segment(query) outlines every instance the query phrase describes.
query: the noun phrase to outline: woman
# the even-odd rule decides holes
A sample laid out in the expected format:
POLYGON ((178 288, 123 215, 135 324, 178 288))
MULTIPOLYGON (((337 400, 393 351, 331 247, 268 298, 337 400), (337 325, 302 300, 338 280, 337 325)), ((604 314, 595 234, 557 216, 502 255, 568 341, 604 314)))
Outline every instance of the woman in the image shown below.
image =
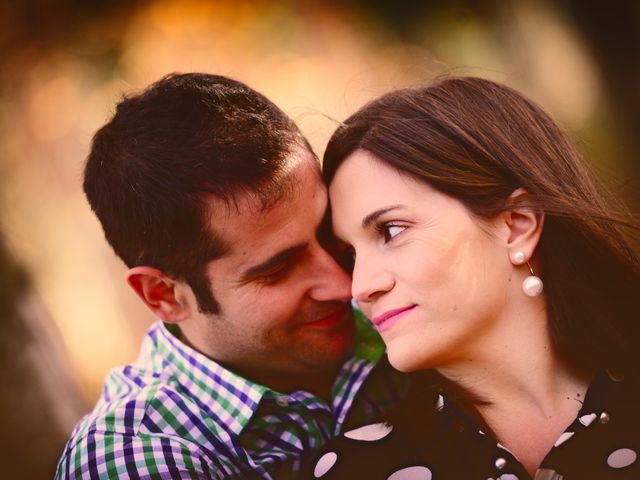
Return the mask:
POLYGON ((448 78, 425 88, 394 91, 368 104, 342 124, 329 141, 324 160, 324 174, 329 187, 335 233, 354 254, 352 294, 386 342, 389 362, 400 371, 416 372, 414 391, 386 423, 366 426, 338 437, 320 454, 313 470, 315 478, 538 479, 640 478, 639 307, 640 259, 629 234, 638 232, 632 217, 607 202, 576 152, 550 118, 536 105, 511 88, 477 78, 448 78))

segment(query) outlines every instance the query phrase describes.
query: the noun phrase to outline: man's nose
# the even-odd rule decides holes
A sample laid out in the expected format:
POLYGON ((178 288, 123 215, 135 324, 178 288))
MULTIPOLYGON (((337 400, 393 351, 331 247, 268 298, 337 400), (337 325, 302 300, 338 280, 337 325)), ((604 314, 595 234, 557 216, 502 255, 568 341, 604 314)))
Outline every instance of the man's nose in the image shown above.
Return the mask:
POLYGON ((333 256, 322 247, 318 246, 313 274, 318 279, 311 292, 311 296, 318 301, 336 301, 347 302, 351 300, 351 279, 333 256))

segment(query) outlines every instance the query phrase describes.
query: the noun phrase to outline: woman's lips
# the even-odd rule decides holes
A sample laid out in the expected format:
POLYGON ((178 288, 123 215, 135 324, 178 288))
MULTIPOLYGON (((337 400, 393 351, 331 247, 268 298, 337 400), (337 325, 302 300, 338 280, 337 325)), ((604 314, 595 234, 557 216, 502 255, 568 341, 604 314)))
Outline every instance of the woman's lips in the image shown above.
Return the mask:
POLYGON ((417 305, 411 305, 411 306, 390 310, 376 317, 374 317, 372 321, 378 330, 382 332, 388 329, 396 322, 403 317, 409 314, 417 305))

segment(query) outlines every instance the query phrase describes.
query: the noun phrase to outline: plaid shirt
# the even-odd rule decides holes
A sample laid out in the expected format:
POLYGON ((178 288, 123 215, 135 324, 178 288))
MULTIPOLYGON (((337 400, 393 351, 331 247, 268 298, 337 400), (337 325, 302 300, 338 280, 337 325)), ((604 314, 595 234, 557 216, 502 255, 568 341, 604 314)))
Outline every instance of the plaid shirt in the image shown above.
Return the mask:
POLYGON ((406 390, 405 380, 384 361, 380 362, 381 350, 374 345, 371 351, 371 334, 364 343, 358 339, 355 355, 345 362, 333 386, 331 406, 310 392, 300 391, 283 394, 240 377, 179 341, 162 322, 157 322, 147 331, 140 356, 134 364, 110 371, 101 397, 93 411, 82 419, 74 430, 57 468, 56 479, 94 478, 156 478, 160 479, 211 478, 297 478, 305 458, 348 424, 356 425, 367 419, 373 418, 395 403, 406 390), (369 347, 369 354, 370 359, 363 358, 362 354, 369 347))

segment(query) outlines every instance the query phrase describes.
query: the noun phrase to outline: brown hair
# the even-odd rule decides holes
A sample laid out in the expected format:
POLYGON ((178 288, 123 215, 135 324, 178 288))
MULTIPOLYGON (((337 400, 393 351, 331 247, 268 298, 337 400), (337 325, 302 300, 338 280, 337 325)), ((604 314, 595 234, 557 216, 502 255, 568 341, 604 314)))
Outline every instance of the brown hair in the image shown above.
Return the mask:
POLYGON ((528 206, 546 213, 544 228, 536 253, 545 285, 548 314, 555 348, 575 368, 594 370, 607 368, 636 374, 640 361, 639 301, 640 297, 640 262, 637 249, 629 234, 638 231, 638 225, 619 203, 606 198, 577 152, 550 117, 536 105, 515 90, 484 79, 469 77, 445 78, 427 87, 397 90, 369 103, 345 121, 332 136, 325 153, 323 167, 325 179, 329 184, 341 162, 358 148, 369 151, 385 163, 460 201, 476 216, 488 219, 509 207, 505 200, 520 186, 529 192, 528 206))
POLYGON ((83 187, 91 207, 101 223, 107 240, 117 254, 128 266, 147 265, 160 269, 166 274, 186 281, 192 289, 203 313, 219 313, 219 305, 212 293, 206 271, 208 262, 223 255, 229 247, 216 230, 216 217, 212 219, 207 202, 212 198, 233 206, 237 196, 247 193, 254 196, 266 207, 274 205, 293 180, 287 175, 287 159, 299 149, 311 149, 292 120, 266 97, 242 83, 222 76, 194 72, 167 75, 141 92, 127 96, 118 104, 114 116, 95 134, 85 167, 83 187))

